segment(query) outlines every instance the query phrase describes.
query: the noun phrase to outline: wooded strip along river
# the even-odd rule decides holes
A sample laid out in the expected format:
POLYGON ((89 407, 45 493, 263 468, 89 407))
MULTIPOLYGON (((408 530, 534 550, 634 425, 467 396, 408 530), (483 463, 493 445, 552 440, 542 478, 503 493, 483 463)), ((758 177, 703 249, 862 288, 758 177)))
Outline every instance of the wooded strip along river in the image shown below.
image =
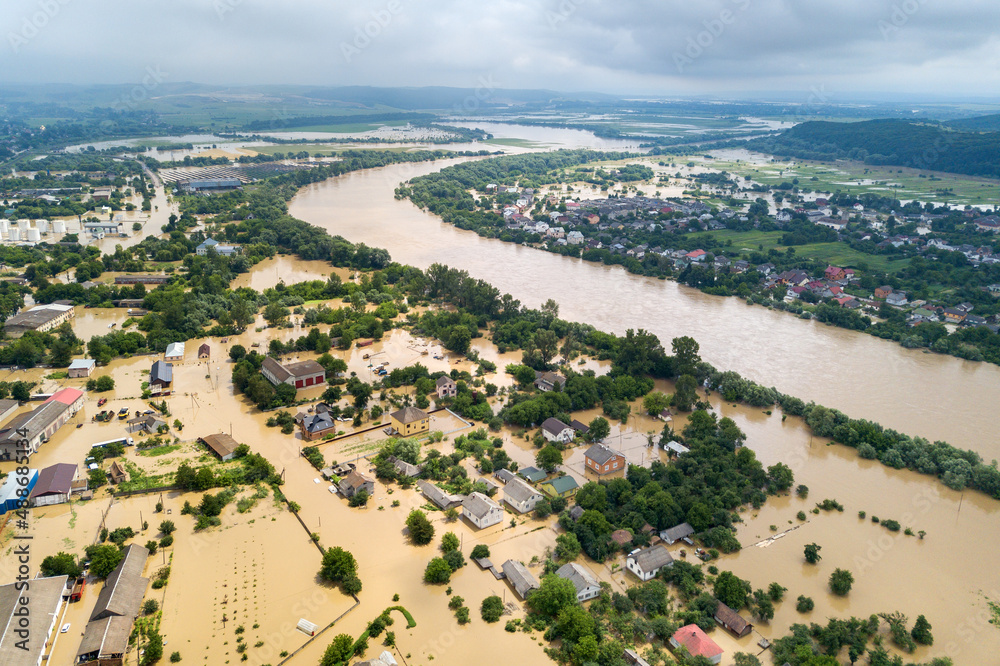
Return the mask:
POLYGON ((396 261, 424 268, 436 262, 466 270, 535 308, 550 297, 560 304, 560 316, 619 334, 630 328, 643 328, 658 335, 668 348, 671 338, 689 334, 700 343, 703 358, 722 370, 735 370, 747 378, 795 396, 841 410, 853 417, 867 418, 906 433, 943 441, 979 452, 987 462, 1000 456, 1000 432, 996 427, 996 407, 1000 402, 1000 367, 904 348, 896 343, 753 306, 735 298, 711 296, 673 282, 629 274, 622 268, 587 262, 492 239, 452 227, 407 201, 394 199, 394 188, 402 181, 439 170, 460 160, 445 160, 434 163, 404 164, 352 173, 304 188, 291 204, 291 214, 350 240, 387 249, 396 261))

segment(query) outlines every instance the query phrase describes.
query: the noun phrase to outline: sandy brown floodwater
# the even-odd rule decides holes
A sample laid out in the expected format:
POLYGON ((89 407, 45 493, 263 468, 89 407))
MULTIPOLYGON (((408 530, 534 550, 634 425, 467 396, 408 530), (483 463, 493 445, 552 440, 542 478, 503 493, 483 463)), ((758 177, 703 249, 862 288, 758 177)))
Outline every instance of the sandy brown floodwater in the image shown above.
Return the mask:
POLYGON ((677 335, 691 335, 700 342, 703 357, 722 369, 731 369, 766 385, 910 433, 977 450, 988 460, 1000 457, 1000 433, 995 429, 994 406, 1000 402, 1000 367, 912 350, 866 335, 797 319, 787 314, 750 306, 737 299, 710 296, 672 282, 631 275, 619 267, 609 267, 484 238, 442 223, 440 219, 392 196, 400 181, 437 170, 456 161, 447 160, 429 164, 405 164, 349 174, 307 187, 291 203, 291 214, 351 240, 388 249, 395 260, 425 268, 435 261, 464 269, 535 308, 550 297, 559 302, 561 316, 622 334, 626 328, 644 328, 657 334, 665 343, 677 335))

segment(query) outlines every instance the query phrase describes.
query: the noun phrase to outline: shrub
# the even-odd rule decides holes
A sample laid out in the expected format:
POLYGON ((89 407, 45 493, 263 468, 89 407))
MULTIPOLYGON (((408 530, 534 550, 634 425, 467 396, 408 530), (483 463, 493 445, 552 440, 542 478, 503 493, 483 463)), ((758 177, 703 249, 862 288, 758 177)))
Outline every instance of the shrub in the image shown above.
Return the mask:
POLYGON ((803 595, 800 595, 797 600, 796 609, 799 613, 806 613, 812 611, 814 607, 814 603, 812 599, 803 595))
POLYGON ((470 556, 473 559, 490 558, 490 552, 489 547, 485 544, 477 544, 473 549, 470 556))
POLYGON ((503 602, 499 596, 493 595, 484 599, 481 605, 481 613, 482 619, 486 622, 491 623, 498 622, 503 613, 504 609, 503 602))
POLYGON ((453 569, 444 558, 437 557, 432 559, 428 564, 425 570, 424 577, 425 582, 433 584, 445 584, 449 582, 453 569))
POLYGON ((410 536, 414 543, 421 545, 426 545, 432 541, 434 534, 434 527, 427 518, 424 512, 414 509, 407 518, 406 523, 410 536))

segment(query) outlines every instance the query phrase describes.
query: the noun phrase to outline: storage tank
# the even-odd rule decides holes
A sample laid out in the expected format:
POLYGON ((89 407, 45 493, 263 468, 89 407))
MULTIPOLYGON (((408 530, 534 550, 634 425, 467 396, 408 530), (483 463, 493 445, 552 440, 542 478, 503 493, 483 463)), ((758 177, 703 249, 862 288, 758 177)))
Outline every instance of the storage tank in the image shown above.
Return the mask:
POLYGON ((49 220, 39 219, 35 221, 35 225, 38 230, 42 234, 47 234, 49 230, 49 220))
POLYGON ((26 232, 30 225, 30 221, 27 219, 20 219, 16 222, 20 231, 26 232))
POLYGON ((18 227, 11 227, 9 233, 9 237, 10 241, 15 242, 20 241, 21 236, 20 231, 18 227))
POLYGON ((52 231, 57 234, 66 233, 66 222, 62 220, 52 220, 52 231))
POLYGON ((31 242, 39 242, 41 238, 40 232, 38 228, 32 227, 27 230, 27 240, 31 242))

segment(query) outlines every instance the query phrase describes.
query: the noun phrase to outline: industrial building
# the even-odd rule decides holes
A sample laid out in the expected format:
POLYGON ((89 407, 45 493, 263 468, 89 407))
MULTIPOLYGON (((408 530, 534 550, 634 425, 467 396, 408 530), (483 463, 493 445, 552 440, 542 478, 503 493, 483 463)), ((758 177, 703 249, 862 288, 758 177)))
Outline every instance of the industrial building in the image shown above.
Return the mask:
POLYGON ((9 337, 18 338, 28 331, 45 332, 57 327, 75 316, 74 306, 52 303, 37 306, 13 316, 6 320, 3 326, 3 330, 9 337))

